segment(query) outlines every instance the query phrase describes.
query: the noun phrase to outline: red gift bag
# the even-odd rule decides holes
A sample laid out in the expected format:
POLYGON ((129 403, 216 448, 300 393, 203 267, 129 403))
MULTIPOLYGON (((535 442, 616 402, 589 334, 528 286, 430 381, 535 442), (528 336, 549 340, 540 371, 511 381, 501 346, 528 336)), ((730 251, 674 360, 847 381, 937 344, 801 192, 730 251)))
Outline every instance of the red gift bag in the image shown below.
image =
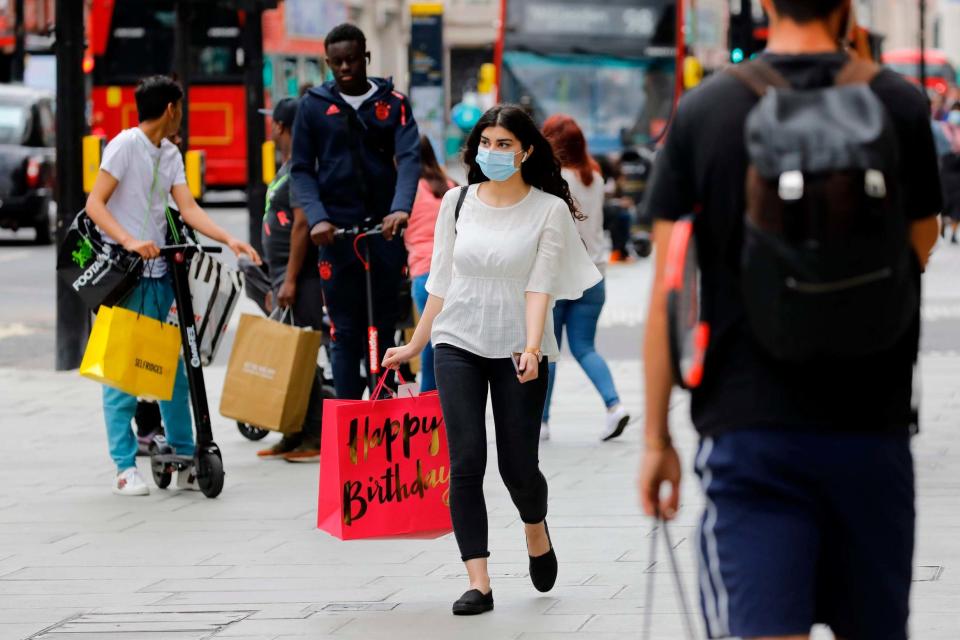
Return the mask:
POLYGON ((450 468, 445 427, 437 394, 432 392, 415 397, 384 399, 371 401, 324 400, 323 414, 317 527, 343 540, 390 536, 436 537, 452 531, 449 508, 450 468))

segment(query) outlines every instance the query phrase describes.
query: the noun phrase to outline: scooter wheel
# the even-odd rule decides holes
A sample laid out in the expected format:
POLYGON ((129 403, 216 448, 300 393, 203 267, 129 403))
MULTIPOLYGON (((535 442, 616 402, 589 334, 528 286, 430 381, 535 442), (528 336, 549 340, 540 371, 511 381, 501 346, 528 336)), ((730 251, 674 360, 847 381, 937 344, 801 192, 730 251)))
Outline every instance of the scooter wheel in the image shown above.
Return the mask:
POLYGON ((149 451, 151 458, 151 469, 153 478, 156 485, 159 489, 165 489, 170 485, 172 478, 172 473, 167 465, 154 459, 156 455, 172 453, 172 450, 167 444, 162 447, 158 446, 156 442, 150 442, 149 451))
POLYGON ((652 252, 652 244, 649 240, 643 239, 645 240, 638 240, 634 242, 634 249, 638 256, 642 258, 646 258, 650 256, 652 252))
POLYGON ((237 426, 240 433, 246 438, 252 441, 259 441, 269 434, 268 430, 258 428, 242 422, 238 421, 237 426))
POLYGON ((202 493, 208 498, 215 498, 221 493, 224 483, 224 473, 222 461, 220 457, 214 453, 204 453, 200 458, 197 473, 197 480, 202 493))
POLYGON ((154 464, 152 467, 152 473, 155 484, 160 489, 166 489, 170 484, 172 480, 172 473, 163 470, 163 466, 154 464))

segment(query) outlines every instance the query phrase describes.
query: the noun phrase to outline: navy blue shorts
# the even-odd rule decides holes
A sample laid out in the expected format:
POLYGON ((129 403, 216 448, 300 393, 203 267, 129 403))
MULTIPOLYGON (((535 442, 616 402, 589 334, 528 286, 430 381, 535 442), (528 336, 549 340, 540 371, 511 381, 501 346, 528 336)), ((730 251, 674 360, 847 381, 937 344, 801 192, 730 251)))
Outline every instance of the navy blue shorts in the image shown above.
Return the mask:
POLYGON ((914 538, 914 475, 908 435, 851 434, 742 430, 702 439, 696 461, 707 499, 698 542, 701 602, 710 638, 773 636, 807 634, 814 623, 828 624, 835 634, 847 640, 906 640, 914 538))

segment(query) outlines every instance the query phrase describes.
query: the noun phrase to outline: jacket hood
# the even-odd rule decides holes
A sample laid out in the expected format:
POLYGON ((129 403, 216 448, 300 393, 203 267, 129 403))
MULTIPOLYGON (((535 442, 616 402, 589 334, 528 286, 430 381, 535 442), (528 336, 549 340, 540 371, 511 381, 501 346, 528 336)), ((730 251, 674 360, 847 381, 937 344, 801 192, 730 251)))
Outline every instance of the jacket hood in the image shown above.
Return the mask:
MULTIPOLYGON (((314 87, 309 90, 308 94, 326 101, 341 104, 346 104, 336 86, 336 81, 330 80, 319 86, 314 87)), ((372 82, 378 87, 373 97, 378 99, 393 91, 394 87, 392 78, 367 77, 372 82)))

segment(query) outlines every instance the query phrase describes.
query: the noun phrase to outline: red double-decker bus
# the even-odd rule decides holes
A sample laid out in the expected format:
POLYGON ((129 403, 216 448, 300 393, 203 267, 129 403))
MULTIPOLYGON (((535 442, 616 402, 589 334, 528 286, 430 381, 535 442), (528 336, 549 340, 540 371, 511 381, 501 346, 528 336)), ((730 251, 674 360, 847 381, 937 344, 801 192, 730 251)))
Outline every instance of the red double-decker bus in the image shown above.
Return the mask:
MULTIPOLYGON (((197 17, 191 24, 190 43, 189 141, 191 148, 206 150, 206 182, 208 186, 222 187, 239 186, 246 184, 246 131, 243 74, 243 51, 241 45, 241 14, 237 11, 199 3, 193 6, 197 17)), ((89 16, 92 69, 88 58, 86 70, 92 73, 92 130, 111 138, 122 130, 138 123, 133 93, 137 81, 144 76, 155 74, 169 74, 173 71, 176 12, 173 0, 93 0, 89 16)))
MULTIPOLYGON (((211 4, 194 3, 191 25, 189 118, 190 148, 206 150, 206 185, 212 187, 236 187, 246 185, 246 118, 244 72, 244 53, 240 42, 245 13, 211 4)), ((92 130, 109 138, 137 123, 133 91, 137 80, 151 74, 170 74, 173 70, 176 13, 174 0, 92 0, 89 16, 90 55, 85 67, 92 76, 92 130)), ((287 0, 276 9, 263 13, 266 103, 272 96, 295 95, 301 86, 321 83, 328 73, 323 61, 323 39, 327 25, 347 19, 335 10, 317 11, 312 0, 287 0)))

